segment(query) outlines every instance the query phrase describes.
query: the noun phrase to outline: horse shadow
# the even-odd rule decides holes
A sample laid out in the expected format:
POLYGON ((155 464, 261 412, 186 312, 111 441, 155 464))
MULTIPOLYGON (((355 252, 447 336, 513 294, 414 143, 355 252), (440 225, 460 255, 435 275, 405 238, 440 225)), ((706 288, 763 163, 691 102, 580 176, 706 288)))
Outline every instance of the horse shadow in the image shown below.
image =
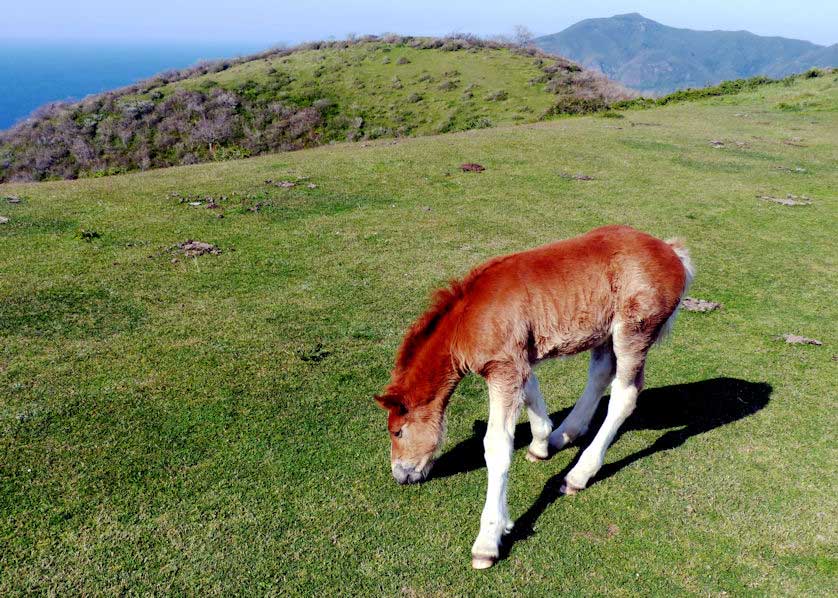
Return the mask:
MULTIPOLYGON (((689 438, 747 417, 766 406, 773 390, 771 384, 724 377, 644 390, 638 399, 636 409, 620 430, 614 442, 625 432, 633 430, 668 430, 649 446, 612 463, 606 463, 589 483, 588 487, 615 475, 632 463, 659 452, 679 447, 689 438)), ((578 439, 574 445, 581 447, 575 458, 560 472, 549 479, 540 495, 529 509, 516 520, 514 529, 504 540, 500 558, 506 558, 513 544, 534 534, 534 524, 544 511, 561 496, 560 488, 565 476, 575 464, 584 448, 588 446, 605 417, 609 397, 605 396, 601 402, 586 435, 578 439)), ((440 457, 435 464, 432 477, 442 478, 484 468, 482 439, 486 430, 486 422, 475 420, 472 437, 459 443, 440 457)), ((514 445, 515 450, 527 446, 531 439, 528 422, 517 424, 514 445)), ((567 408, 550 415, 556 427, 571 410, 567 408)))

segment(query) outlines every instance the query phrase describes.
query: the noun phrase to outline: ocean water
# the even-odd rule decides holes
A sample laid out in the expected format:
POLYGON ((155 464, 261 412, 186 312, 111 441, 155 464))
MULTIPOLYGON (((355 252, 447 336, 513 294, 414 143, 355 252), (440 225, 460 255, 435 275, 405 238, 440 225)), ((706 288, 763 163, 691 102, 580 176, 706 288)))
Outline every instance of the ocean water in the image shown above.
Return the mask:
POLYGON ((41 105, 57 100, 80 99, 88 95, 127 85, 169 69, 190 66, 203 59, 228 58, 254 53, 266 48, 266 44, 232 43, 181 44, 168 43, 130 44, 99 42, 70 42, 18 41, 0 40, 0 130, 6 129, 41 105))

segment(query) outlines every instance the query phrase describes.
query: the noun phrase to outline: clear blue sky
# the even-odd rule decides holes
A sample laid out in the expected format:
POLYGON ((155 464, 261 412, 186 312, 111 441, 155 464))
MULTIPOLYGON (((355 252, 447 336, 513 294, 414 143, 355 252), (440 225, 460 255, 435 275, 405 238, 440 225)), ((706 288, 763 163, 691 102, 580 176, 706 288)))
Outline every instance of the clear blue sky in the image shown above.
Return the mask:
POLYGON ((584 18, 605 17, 628 12, 637 12, 670 26, 700 29, 748 30, 761 35, 778 35, 807 40, 826 45, 838 42, 838 0, 644 0, 626 1, 466 0, 416 0, 412 3, 401 0, 300 0, 296 2, 277 0, 143 0, 128 2, 120 0, 3 0, 0 39, 19 38, 148 41, 173 41, 213 43, 240 42, 265 46, 333 37, 342 38, 349 33, 380 33, 389 31, 407 34, 439 35, 454 32, 468 32, 487 35, 509 32, 515 24, 526 25, 537 34, 554 33, 584 18))

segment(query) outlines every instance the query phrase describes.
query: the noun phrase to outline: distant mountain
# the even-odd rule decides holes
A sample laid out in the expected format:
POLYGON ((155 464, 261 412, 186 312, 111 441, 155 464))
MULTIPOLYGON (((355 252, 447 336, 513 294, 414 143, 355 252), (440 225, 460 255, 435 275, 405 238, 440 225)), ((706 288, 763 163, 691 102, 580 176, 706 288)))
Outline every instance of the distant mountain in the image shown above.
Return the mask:
POLYGON ((584 20, 558 33, 537 38, 535 42, 538 47, 548 52, 568 57, 591 69, 599 70, 612 79, 643 93, 665 93, 688 87, 701 87, 727 80, 763 74, 776 78, 817 66, 838 66, 838 44, 826 47, 805 41, 778 37, 763 37, 744 31, 700 31, 669 27, 634 13, 605 18, 584 20))

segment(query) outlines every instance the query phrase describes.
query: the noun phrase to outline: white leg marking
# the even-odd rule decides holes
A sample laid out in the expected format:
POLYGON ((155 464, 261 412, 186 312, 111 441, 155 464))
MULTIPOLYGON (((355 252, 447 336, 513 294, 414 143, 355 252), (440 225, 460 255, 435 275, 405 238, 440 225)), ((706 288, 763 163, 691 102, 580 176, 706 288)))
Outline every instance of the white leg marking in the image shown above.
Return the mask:
POLYGON ((549 438, 550 444, 557 449, 561 449, 572 442, 580 436, 585 434, 605 390, 612 381, 614 377, 615 360, 613 355, 611 341, 592 350, 587 385, 581 397, 574 406, 571 412, 557 429, 553 431, 549 438))
POLYGON ((585 488, 591 477, 597 473, 604 463, 605 454, 620 427, 635 408, 637 397, 642 387, 642 365, 640 372, 636 374, 632 372, 629 376, 630 382, 625 382, 625 377, 618 374, 612 385, 611 397, 609 403, 607 416, 592 442, 585 450, 577 463, 565 478, 565 492, 571 494, 585 488))
POLYGON ((488 421, 488 427, 484 441, 488 478, 486 501, 481 517, 480 531, 472 548, 472 565, 476 568, 485 568, 491 566, 499 555, 499 546, 502 535, 512 529, 512 523, 508 515, 506 497, 508 474, 512 454, 515 426, 524 394, 520 388, 514 391, 505 386, 499 386, 489 382, 490 411, 488 421))
POLYGON ((524 401, 526 405, 532 434, 532 440, 528 448, 527 459, 531 461, 536 461, 547 458, 549 454, 548 445, 548 439, 553 426, 548 414, 546 405, 535 374, 531 373, 524 388, 524 401))

